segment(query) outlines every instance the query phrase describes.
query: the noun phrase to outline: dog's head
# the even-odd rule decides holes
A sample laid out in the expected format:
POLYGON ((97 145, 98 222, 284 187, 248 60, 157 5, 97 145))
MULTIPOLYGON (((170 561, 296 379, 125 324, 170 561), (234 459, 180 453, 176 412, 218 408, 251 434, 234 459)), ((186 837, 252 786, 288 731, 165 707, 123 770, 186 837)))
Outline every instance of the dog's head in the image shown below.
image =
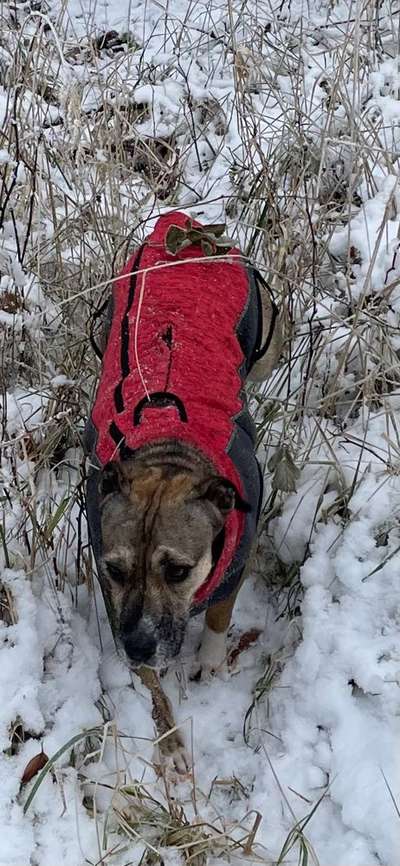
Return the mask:
POLYGON ((156 666, 177 655, 181 647, 194 595, 212 570, 212 551, 214 541, 221 531, 228 514, 233 508, 249 509, 231 482, 221 476, 209 475, 201 478, 192 472, 159 468, 142 468, 134 460, 108 463, 101 472, 100 486, 102 546, 101 579, 117 639, 132 664, 156 666))

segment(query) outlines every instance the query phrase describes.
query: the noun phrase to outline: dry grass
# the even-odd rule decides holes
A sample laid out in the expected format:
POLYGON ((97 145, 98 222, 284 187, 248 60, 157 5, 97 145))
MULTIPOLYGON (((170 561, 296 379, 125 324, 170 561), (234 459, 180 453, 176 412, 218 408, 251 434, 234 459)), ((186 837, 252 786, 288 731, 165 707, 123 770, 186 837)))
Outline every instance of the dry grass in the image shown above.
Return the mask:
MULTIPOLYGON (((209 207, 215 200, 242 247, 264 272, 285 312, 286 357, 270 383, 253 395, 260 442, 280 447, 279 477, 264 508, 268 520, 280 513, 289 489, 282 484, 282 464, 291 485, 306 464, 321 465, 328 488, 335 476, 336 497, 324 519, 337 519, 339 529, 352 517, 350 503, 361 472, 358 466, 351 484, 345 483, 335 448, 353 419, 381 410, 396 433, 388 469, 396 471, 400 445, 391 399, 399 390, 399 363, 389 316, 391 297, 398 284, 398 244, 380 292, 371 287, 371 273, 390 223, 398 217, 398 193, 389 196, 377 235, 371 238, 370 266, 359 289, 360 254, 350 240, 338 256, 329 247, 337 229, 348 226, 361 207, 360 188, 375 196, 378 170, 387 175, 398 173, 397 131, 377 108, 368 85, 370 73, 388 57, 398 38, 397 21, 378 0, 360 0, 345 21, 335 25, 330 14, 337 4, 325 3, 326 21, 321 27, 283 15, 283 4, 261 3, 243 12, 242 37, 232 2, 224 34, 193 27, 196 3, 189 2, 186 21, 165 20, 165 44, 172 57, 172 42, 180 62, 150 67, 144 46, 128 26, 123 33, 99 33, 92 26, 82 38, 69 27, 67 4, 53 17, 45 4, 0 4, 0 80, 8 99, 0 134, 0 148, 10 153, 0 180, 0 301, 2 418, 5 516, 0 529, 5 565, 23 564, 29 576, 42 567, 58 589, 93 578, 82 513, 82 489, 79 464, 82 425, 88 410, 99 365, 87 340, 92 319, 129 248, 142 240, 148 220, 160 205, 209 207), (214 55, 216 43, 220 45, 220 61, 234 78, 233 98, 193 95, 187 59, 214 55), (18 387, 39 397, 38 423, 25 419, 10 432, 7 395, 18 387), (142 94, 171 76, 176 84, 176 109, 160 113, 160 102, 142 94), (44 472, 54 478, 54 491, 43 502, 38 495, 44 472), (321 72, 306 87, 307 55, 316 56, 321 72), (228 126, 236 123, 243 149, 230 149, 228 126), (231 185, 228 193, 220 195, 219 184, 228 167, 231 185), (21 506, 17 521, 7 519, 12 502, 21 506), (75 550, 74 567, 67 555, 75 550)), ((198 866, 211 856, 265 858, 254 849, 258 817, 232 829, 193 822, 175 801, 161 802, 139 782, 118 786, 119 807, 113 807, 120 834, 144 841, 146 863, 163 862, 162 849, 171 846, 198 866)), ((274 550, 283 612, 296 615, 301 594, 298 563, 286 564, 274 550)), ((19 616, 6 585, 0 588, 0 617, 8 627, 19 616)), ((297 845, 304 865, 309 853, 302 828, 295 827, 278 863, 297 845)), ((276 668, 272 661, 255 688, 255 705, 275 682, 276 668)), ((368 446, 367 436, 359 442, 360 458, 368 446)), ((309 532, 312 539, 318 509, 309 532)), ((374 450, 374 459, 387 460, 374 450)), ((248 736, 251 712, 245 723, 248 736)))

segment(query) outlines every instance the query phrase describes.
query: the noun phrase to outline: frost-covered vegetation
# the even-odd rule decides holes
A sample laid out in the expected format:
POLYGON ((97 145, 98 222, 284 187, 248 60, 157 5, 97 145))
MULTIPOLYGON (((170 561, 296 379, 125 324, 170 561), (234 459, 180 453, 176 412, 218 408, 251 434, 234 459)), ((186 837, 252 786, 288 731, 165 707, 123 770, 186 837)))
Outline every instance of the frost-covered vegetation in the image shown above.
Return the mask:
POLYGON ((398 866, 399 861, 400 565, 400 141, 399 4, 392 0, 115 0, 105 4, 86 0, 18 0, 0 3, 0 281, 1 481, 0 560, 0 866, 80 866, 84 864, 214 863, 215 858, 328 866, 398 866), (194 781, 168 793, 152 767, 153 726, 148 696, 115 654, 95 577, 84 516, 81 435, 99 368, 88 338, 93 318, 128 250, 143 239, 156 216, 176 207, 205 222, 227 222, 227 231, 265 274, 285 312, 285 355, 273 378, 252 395, 267 486, 255 574, 243 590, 234 618, 231 646, 241 649, 227 682, 187 683, 185 671, 196 645, 201 623, 194 622, 182 664, 163 679, 194 753, 194 781), (263 634, 248 647, 257 627, 263 634))

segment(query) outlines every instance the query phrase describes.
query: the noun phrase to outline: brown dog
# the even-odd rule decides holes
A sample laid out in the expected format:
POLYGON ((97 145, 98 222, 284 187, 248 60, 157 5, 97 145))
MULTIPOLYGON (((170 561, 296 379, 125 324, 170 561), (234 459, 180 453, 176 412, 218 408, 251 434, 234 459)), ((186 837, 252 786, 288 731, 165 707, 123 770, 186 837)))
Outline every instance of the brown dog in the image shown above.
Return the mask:
MULTIPOLYGON (((219 669, 226 658, 226 637, 235 600, 255 534, 261 502, 261 479, 254 453, 254 438, 243 389, 246 378, 259 382, 267 378, 280 357, 281 325, 267 287, 253 269, 246 268, 238 251, 231 250, 228 262, 203 261, 199 241, 203 228, 190 225, 190 237, 178 261, 184 264, 171 279, 171 257, 164 239, 171 227, 189 235, 186 216, 174 214, 161 218, 144 251, 132 258, 114 287, 113 307, 108 324, 102 374, 86 438, 92 465, 87 496, 89 525, 100 580, 117 645, 153 693, 153 716, 162 735, 174 726, 172 713, 154 670, 178 655, 190 616, 207 607, 203 637, 197 663, 196 676, 219 669), (213 325, 202 317, 202 309, 213 310, 213 325), (227 281, 228 295, 217 290, 223 280, 227 281), (184 282, 183 288, 175 283, 178 271, 184 282), (218 379, 214 389, 210 376, 218 379)), ((171 755, 179 772, 188 768, 181 736, 175 732, 161 741, 162 753, 171 755)))

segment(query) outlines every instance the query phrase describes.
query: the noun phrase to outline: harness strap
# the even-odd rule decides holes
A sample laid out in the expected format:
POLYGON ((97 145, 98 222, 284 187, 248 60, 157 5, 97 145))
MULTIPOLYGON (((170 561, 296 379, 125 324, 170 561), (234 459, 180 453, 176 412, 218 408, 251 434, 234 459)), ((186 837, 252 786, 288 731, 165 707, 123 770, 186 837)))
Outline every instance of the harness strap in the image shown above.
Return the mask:
POLYGON ((103 354, 100 349, 94 337, 94 330, 96 322, 107 308, 110 302, 110 296, 109 294, 101 305, 92 315, 90 320, 89 333, 89 339, 93 350, 97 357, 101 360, 103 359, 103 354))
POLYGON ((171 406, 175 406, 179 414, 180 420, 185 423, 187 423, 188 417, 183 401, 173 393, 165 391, 158 391, 160 392, 155 392, 141 399, 134 409, 133 420, 134 425, 138 426, 140 423, 143 410, 147 408, 167 408, 171 406))

